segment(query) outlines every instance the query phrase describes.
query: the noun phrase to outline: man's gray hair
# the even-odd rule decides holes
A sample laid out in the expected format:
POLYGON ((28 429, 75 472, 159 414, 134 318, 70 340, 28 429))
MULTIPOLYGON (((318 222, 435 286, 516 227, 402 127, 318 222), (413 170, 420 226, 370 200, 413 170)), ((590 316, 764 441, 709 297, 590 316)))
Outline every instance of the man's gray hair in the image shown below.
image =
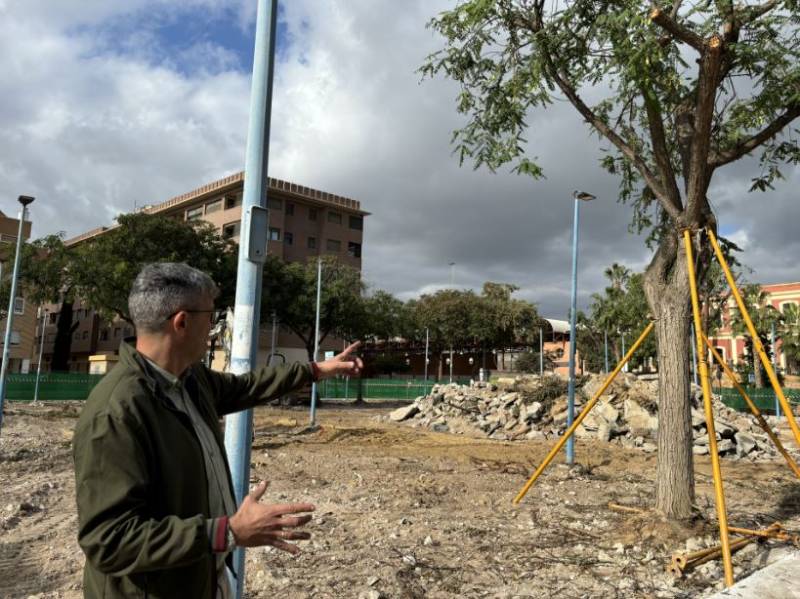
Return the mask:
POLYGON ((219 293, 217 286, 207 274, 184 263, 152 263, 145 266, 136 278, 131 289, 128 300, 129 312, 137 331, 153 333, 160 331, 169 317, 180 310, 202 309, 201 301, 205 298, 215 299, 219 293))

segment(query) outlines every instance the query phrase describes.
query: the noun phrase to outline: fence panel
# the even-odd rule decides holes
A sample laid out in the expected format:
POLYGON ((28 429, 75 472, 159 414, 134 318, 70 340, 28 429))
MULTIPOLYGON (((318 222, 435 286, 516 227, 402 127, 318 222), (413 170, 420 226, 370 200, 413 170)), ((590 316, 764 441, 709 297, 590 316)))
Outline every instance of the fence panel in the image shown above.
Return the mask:
MULTIPOLYGON (((770 388, 746 388, 745 390, 750 398, 759 410, 768 414, 774 414, 775 410, 775 392, 770 388)), ((750 411, 745 401, 735 388, 722 388, 722 401, 729 407, 738 411, 749 413, 750 411)), ((788 389, 784 388, 783 392, 787 400, 793 405, 800 404, 800 389, 788 389)))
MULTIPOLYGON (((448 381, 432 381, 401 379, 363 379, 362 384, 362 394, 365 399, 376 399, 413 401, 419 396, 428 394, 434 385, 446 383, 448 381)), ((323 399, 330 399, 353 400, 357 397, 358 387, 358 379, 327 379, 322 382, 320 390, 323 399)), ((454 383, 469 384, 470 379, 454 379, 454 383)))
MULTIPOLYGON (((39 391, 39 400, 55 401, 64 400, 85 400, 91 391, 103 376, 78 373, 45 373, 40 376, 39 391)), ((10 374, 7 379, 6 398, 10 401, 33 401, 35 386, 36 374, 10 374)))

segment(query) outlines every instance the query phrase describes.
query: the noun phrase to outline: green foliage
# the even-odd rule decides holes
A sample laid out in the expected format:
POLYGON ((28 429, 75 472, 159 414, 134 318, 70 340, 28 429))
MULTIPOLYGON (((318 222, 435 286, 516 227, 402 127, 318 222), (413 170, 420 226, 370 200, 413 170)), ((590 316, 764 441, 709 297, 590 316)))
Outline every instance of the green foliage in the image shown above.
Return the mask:
POLYGON ((401 374, 410 371, 411 368, 402 357, 395 355, 379 354, 372 358, 366 366, 370 368, 375 374, 380 374, 391 375, 399 373, 401 374))
POLYGON ((779 334, 781 341, 781 349, 786 357, 787 371, 793 374, 800 372, 800 307, 795 303, 784 306, 783 313, 783 319, 779 326, 779 334))
MULTIPOLYGON (((275 312, 281 324, 300 337, 306 347, 309 357, 313 358, 317 285, 317 261, 286 263, 276 256, 268 256, 263 270, 262 321, 266 321, 275 312)), ((372 332, 365 305, 362 299, 363 285, 358 271, 340 262, 332 256, 322 257, 322 278, 320 312, 320 344, 330 333, 346 339, 360 339, 372 332)))
MULTIPOLYGON (((604 334, 608 333, 610 369, 622 358, 622 333, 626 335, 626 348, 630 346, 650 321, 651 317, 643 287, 643 274, 633 273, 625 267, 615 263, 604 272, 610 283, 601 294, 594 294, 588 315, 579 315, 578 346, 582 358, 586 359, 589 370, 600 370, 604 367, 605 355, 605 341, 604 334)), ((631 360, 631 366, 636 367, 657 354, 654 336, 649 336, 631 360)))
POLYGON ((420 69, 424 78, 442 74, 461 84, 455 108, 466 117, 466 124, 452 135, 458 159, 494 170, 508 163, 514 171, 538 178, 543 175, 539 164, 526 153, 527 118, 532 110, 546 109, 554 102, 565 98, 607 145, 600 165, 620 178, 620 201, 632 204, 632 229, 649 231, 653 242, 673 225, 704 224, 710 213, 706 192, 715 170, 759 149, 763 173, 753 181, 752 189, 767 190, 781 176, 780 165, 800 163, 797 136, 787 127, 800 113, 800 43, 798 10, 794 0, 755 4, 711 2, 693 3, 582 0, 554 3, 543 0, 462 0, 430 21, 429 26, 444 38, 444 48, 430 55, 420 69))
MULTIPOLYGON (((522 373, 527 373, 538 374, 540 370, 540 355, 538 351, 525 351, 518 355, 514 363, 515 370, 522 373)), ((545 371, 552 370, 554 364, 552 360, 545 351, 544 359, 541 365, 545 371)))
POLYGON ((222 238, 211 224, 203 222, 186 222, 163 216, 139 213, 122 215, 117 218, 118 226, 78 246, 70 270, 78 296, 107 320, 119 317, 131 323, 126 301, 133 281, 145 264, 153 262, 184 262, 209 274, 220 288, 221 294, 217 301, 219 307, 232 306, 235 293, 236 257, 234 244, 222 238))

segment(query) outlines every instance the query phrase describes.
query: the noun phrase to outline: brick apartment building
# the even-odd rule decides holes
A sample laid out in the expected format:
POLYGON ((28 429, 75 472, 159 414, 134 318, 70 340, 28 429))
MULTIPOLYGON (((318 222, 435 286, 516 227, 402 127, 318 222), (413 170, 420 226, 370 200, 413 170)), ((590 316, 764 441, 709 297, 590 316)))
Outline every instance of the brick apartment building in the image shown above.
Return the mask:
MULTIPOLYGON (((726 309, 721 312, 721 326, 710 340, 727 362, 734 365, 740 362, 745 352, 745 337, 734 335, 731 328, 732 317, 739 311, 734 299, 730 298, 727 302, 726 309)), ((788 304, 800 305, 800 282, 761 285, 761 289, 765 292, 769 304, 782 313, 788 304)), ((786 357, 782 351, 779 337, 776 341, 776 357, 778 366, 786 371, 788 365, 786 357)))
MULTIPOLYGON (((362 210, 358 201, 270 177, 268 195, 269 209, 268 254, 278 256, 289 262, 302 261, 322 255, 334 255, 351 267, 361 270, 364 217, 369 214, 362 210)), ((240 172, 161 203, 140 208, 140 212, 162 215, 187 221, 204 220, 214 225, 223 236, 238 242, 240 230, 244 175, 240 172)), ((78 322, 71 344, 71 372, 88 372, 90 355, 116 353, 122 338, 133 334, 133 328, 125 321, 103 322, 96 313, 77 301, 74 306, 73 323, 78 322)), ((308 359, 300 339, 278 326, 277 351, 285 361, 308 359)), ((44 347, 43 370, 49 370, 55 337, 58 305, 49 305, 44 347)), ((263 322, 261 326, 258 362, 265 364, 271 340, 271 322, 263 322)), ((65 245, 75 245, 108 231, 114 226, 97 228, 65 241, 65 245)), ((341 349, 341 342, 330 339, 319 350, 341 349)))
MULTIPOLYGON (((37 357, 35 354, 35 334, 37 307, 32 305, 23 296, 17 298, 14 304, 14 313, 10 343, 8 372, 12 373, 28 371, 37 357)), ((19 231, 19 219, 8 217, 0 210, 0 266, 4 280, 10 278, 13 269, 17 238, 19 231)), ((7 318, 0 318, 0 351, 2 351, 5 338, 7 318)), ((23 225, 23 239, 29 239, 31 232, 31 221, 26 221, 23 225)), ((8 306, 2 306, 3 312, 7 310, 8 306)))

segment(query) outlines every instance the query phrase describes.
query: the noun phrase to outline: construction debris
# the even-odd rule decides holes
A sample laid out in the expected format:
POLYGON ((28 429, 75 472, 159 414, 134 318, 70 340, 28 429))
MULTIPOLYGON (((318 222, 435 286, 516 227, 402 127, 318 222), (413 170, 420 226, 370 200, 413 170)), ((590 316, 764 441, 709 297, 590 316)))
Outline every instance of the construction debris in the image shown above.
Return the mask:
MULTIPOLYGON (((434 386, 429 395, 418 397, 413 404, 400 408, 389 415, 390 419, 397 422, 405 421, 417 427, 423 427, 439 432, 484 436, 499 440, 550 439, 565 433, 567 418, 567 382, 558 376, 525 375, 489 383, 474 382, 469 385, 443 384, 434 386)), ((655 377, 638 377, 634 374, 620 373, 576 431, 577 438, 611 441, 647 452, 655 452, 657 448, 658 418, 657 401, 658 383, 655 377)), ((716 397, 713 404, 718 446, 721 455, 731 458, 772 459, 778 454, 769 439, 751 416, 729 409, 716 397)), ((702 393, 700 387, 692 386, 692 423, 694 438, 693 452, 697 455, 709 454, 709 443, 702 403, 702 393)), ((576 414, 603 384, 604 375, 590 375, 579 379, 575 398, 576 414)), ((772 418, 766 420, 773 426, 772 418)))

